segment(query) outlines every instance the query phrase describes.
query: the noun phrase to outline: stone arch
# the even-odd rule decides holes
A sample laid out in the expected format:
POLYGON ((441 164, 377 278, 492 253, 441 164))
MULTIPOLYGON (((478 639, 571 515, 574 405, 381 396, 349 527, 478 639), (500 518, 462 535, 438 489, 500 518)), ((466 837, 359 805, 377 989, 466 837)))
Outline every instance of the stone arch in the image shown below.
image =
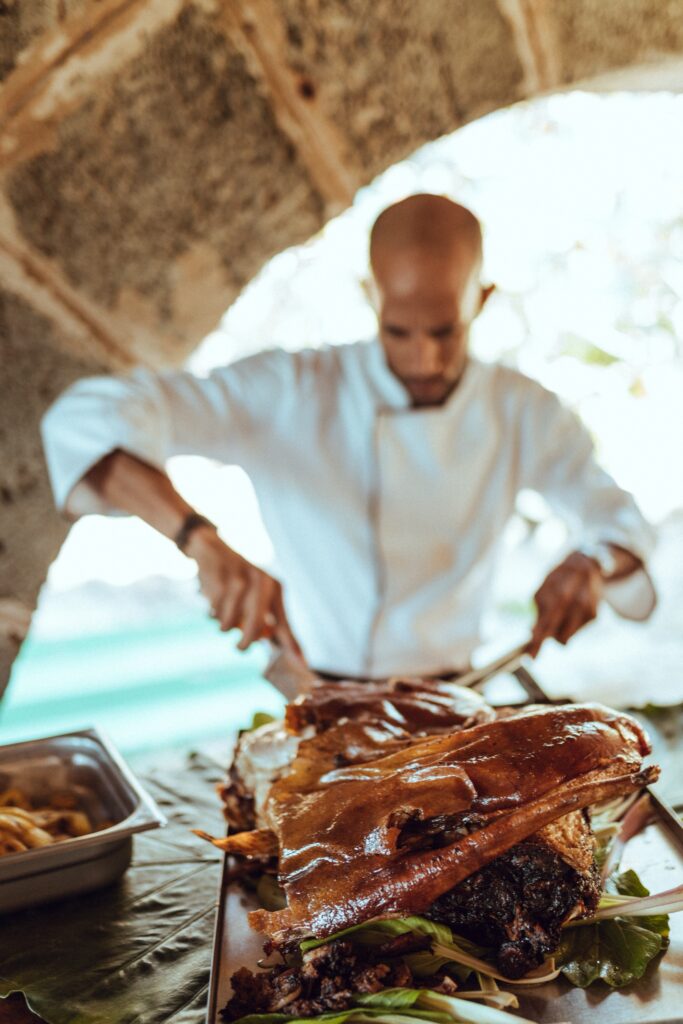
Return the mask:
MULTIPOLYGON (((0 594, 30 606, 67 529, 52 509, 38 437, 38 422, 45 408, 70 380, 87 372, 121 369, 139 363, 155 367, 177 364, 190 352, 268 257, 309 237, 353 199, 356 189, 425 142, 520 99, 603 75, 601 88, 628 87, 629 80, 641 87, 678 85, 683 77, 683 0, 347 0, 50 0, 39 5, 19 0, 0 6, 0 356, 2 363, 0 503, 0 594)), ((16 649, 0 632, 0 691, 16 649)))

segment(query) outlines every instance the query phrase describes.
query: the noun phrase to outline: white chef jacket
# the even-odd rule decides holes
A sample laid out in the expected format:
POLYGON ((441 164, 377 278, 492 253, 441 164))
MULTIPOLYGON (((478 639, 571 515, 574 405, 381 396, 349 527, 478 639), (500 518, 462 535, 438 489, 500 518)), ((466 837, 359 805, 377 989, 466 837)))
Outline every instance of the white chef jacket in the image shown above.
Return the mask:
POLYGON ((583 542, 613 542, 646 559, 654 538, 633 501, 594 461, 590 438, 576 417, 550 392, 514 369, 470 359, 460 382, 444 406, 412 409, 407 391, 389 369, 378 340, 294 352, 270 350, 215 370, 205 380, 183 372, 156 374, 140 370, 129 375, 77 381, 47 412, 43 424, 45 449, 56 502, 63 508, 72 488, 99 459, 119 447, 162 469, 170 455, 195 454, 243 467, 253 483, 277 557, 276 573, 283 582, 287 614, 311 667, 362 678, 403 673, 433 673, 466 665, 479 637, 479 623, 491 585, 501 535, 521 488, 538 490, 583 542))

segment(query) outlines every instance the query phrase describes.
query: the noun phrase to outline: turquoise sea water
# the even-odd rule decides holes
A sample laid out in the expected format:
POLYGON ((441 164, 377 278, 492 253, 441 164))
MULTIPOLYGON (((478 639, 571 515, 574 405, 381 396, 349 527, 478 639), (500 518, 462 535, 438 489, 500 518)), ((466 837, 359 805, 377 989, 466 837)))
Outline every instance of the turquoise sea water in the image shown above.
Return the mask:
POLYGON ((233 637, 220 633, 215 623, 198 614, 149 626, 149 622, 114 632, 74 636, 63 639, 29 636, 14 666, 9 687, 0 706, 0 744, 96 725, 107 732, 122 752, 131 753, 164 747, 197 745, 204 739, 217 739, 248 723, 256 709, 278 713, 285 702, 261 676, 267 653, 260 649, 242 653, 235 650, 233 637))

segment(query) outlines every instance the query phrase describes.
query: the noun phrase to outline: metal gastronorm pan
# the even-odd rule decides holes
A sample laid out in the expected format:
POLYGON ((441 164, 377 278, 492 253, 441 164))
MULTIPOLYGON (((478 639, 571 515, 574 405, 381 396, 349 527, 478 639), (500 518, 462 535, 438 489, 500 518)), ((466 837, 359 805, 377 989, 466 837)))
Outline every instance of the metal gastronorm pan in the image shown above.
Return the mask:
POLYGON ((123 874, 130 862, 133 834, 164 825, 166 820, 112 745, 98 730, 91 728, 81 731, 13 744, 0 747, 0 791, 15 786, 37 803, 48 802, 51 792, 66 791, 74 794, 80 809, 86 812, 97 831, 48 846, 0 856, 0 914, 91 891, 114 881, 123 874))

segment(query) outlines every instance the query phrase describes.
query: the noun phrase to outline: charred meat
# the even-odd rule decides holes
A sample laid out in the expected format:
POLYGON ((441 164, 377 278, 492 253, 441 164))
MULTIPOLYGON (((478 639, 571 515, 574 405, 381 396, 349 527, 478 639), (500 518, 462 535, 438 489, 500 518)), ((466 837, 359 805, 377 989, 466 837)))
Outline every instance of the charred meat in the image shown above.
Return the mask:
POLYGON ((539 965, 558 948, 562 925, 572 913, 588 914, 596 908, 600 897, 599 874, 594 866, 584 875, 565 862, 559 854, 543 844, 526 841, 517 845, 437 899, 425 914, 429 919, 447 924, 454 932, 494 950, 498 970, 509 979, 518 979, 539 965))
POLYGON ((233 1021, 249 1013, 279 1012, 298 1017, 306 1017, 333 1010, 344 1010, 352 1007, 354 996, 360 993, 374 993, 386 988, 411 986, 413 979, 409 969, 401 960, 383 962, 374 958, 371 962, 365 955, 361 961, 352 944, 340 940, 304 953, 301 966, 281 965, 257 976, 244 967, 232 977, 233 997, 227 1005, 222 1015, 226 1021, 233 1021))

